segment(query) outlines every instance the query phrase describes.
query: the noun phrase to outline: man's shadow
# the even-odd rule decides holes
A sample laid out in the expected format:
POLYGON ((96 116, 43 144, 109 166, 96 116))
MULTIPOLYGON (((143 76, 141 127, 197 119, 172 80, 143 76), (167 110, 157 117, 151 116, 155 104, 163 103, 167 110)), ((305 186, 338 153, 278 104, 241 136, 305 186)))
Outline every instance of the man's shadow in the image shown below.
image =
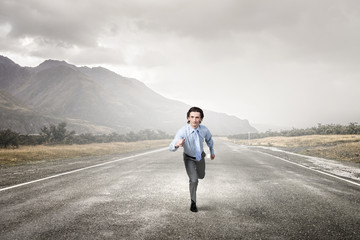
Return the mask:
POLYGON ((199 211, 212 211, 214 208, 208 205, 203 205, 205 206, 199 206, 197 207, 199 211))

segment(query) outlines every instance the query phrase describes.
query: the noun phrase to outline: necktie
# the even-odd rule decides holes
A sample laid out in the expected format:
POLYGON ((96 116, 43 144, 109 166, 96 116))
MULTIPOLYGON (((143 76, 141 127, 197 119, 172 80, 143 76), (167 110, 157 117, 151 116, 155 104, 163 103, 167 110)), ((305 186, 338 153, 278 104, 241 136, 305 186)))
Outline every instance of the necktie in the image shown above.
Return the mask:
POLYGON ((195 135, 195 146, 196 156, 196 160, 199 161, 201 160, 201 156, 200 143, 199 139, 198 130, 196 130, 194 131, 195 135))

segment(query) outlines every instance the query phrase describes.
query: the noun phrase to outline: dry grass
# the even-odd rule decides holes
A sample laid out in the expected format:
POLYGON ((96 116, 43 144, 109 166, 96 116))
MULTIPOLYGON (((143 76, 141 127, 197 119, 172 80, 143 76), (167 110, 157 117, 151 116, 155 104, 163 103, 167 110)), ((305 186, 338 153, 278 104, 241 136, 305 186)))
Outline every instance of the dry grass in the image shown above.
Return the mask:
POLYGON ((360 163, 360 142, 351 142, 353 143, 349 143, 339 144, 334 146, 322 147, 318 147, 310 148, 304 151, 300 152, 301 153, 307 155, 316 156, 328 159, 332 159, 349 161, 356 162, 360 163))
POLYGON ((27 162, 38 161, 63 159, 72 158, 92 156, 97 156, 118 154, 139 151, 153 149, 167 146, 171 140, 153 140, 151 141, 144 141, 125 143, 126 142, 106 143, 98 143, 82 145, 62 145, 46 146, 42 145, 34 146, 22 146, 16 149, 0 149, 0 165, 9 165, 19 164, 27 162))
MULTIPOLYGON (((360 162, 360 135, 309 135, 311 136, 288 137, 273 137, 258 139, 254 139, 250 140, 250 145, 255 146, 271 146, 307 155, 325 158, 329 159, 342 160, 356 162, 360 162)), ((249 140, 235 140, 235 143, 245 145, 249 145, 249 140)))

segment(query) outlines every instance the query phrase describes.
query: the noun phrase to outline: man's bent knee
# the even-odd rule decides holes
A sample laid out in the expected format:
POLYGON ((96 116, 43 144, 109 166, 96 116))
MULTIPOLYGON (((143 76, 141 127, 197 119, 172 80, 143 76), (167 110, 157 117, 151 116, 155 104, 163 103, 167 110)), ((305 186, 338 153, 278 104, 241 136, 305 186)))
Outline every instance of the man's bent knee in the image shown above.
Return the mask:
POLYGON ((201 174, 198 174, 198 177, 199 179, 203 179, 205 177, 205 173, 201 174))

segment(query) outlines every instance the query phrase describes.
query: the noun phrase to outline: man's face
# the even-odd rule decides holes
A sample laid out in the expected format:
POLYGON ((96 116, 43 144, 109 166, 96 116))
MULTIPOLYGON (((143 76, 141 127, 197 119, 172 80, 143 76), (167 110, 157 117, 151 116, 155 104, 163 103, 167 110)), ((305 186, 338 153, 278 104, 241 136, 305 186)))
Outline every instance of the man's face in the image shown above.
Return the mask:
POLYGON ((201 122, 202 121, 201 116, 199 112, 190 112, 188 119, 189 122, 192 128, 193 127, 195 130, 198 127, 201 122))

